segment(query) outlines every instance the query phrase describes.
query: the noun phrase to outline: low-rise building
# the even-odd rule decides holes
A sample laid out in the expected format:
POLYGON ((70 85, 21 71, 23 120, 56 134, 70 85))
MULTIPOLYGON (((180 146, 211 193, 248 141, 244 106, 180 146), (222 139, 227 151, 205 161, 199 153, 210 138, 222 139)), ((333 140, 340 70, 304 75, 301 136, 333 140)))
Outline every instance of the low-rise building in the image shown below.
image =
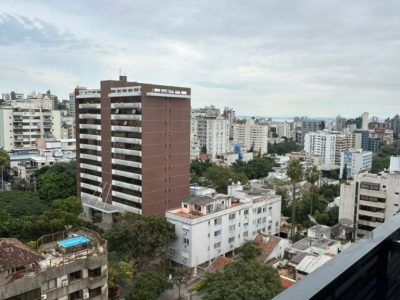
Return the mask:
POLYGON ((228 195, 217 194, 212 190, 196 187, 200 193, 192 192, 191 196, 183 201, 181 207, 166 212, 166 217, 169 222, 174 224, 177 237, 170 245, 170 259, 191 268, 212 260, 219 256, 233 251, 242 245, 245 241, 253 239, 257 233, 262 232, 274 235, 279 233, 281 208, 281 197, 268 190, 254 190, 244 191, 242 185, 237 184, 228 187, 228 195))
POLYGON ((108 299, 108 291, 107 280, 108 276, 107 265, 107 241, 103 239, 95 232, 85 229, 81 229, 71 232, 61 232, 44 236, 36 242, 37 250, 33 251, 22 243, 14 239, 0 239, 0 299, 53 300, 53 299, 66 300, 83 299, 104 300, 108 299))

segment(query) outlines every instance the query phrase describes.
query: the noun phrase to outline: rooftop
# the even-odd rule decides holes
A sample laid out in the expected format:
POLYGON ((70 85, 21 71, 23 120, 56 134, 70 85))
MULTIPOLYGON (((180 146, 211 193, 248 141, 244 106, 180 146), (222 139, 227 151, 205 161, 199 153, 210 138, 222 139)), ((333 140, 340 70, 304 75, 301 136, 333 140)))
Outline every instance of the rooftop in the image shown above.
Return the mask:
POLYGON ((0 241, 0 271, 2 271, 34 264, 44 259, 44 257, 38 254, 32 250, 24 244, 16 239, 12 239, 2 238, 0 241))
POLYGON ((327 262, 332 259, 332 257, 327 255, 321 255, 316 257, 311 255, 306 255, 301 261, 296 268, 297 270, 308 274, 312 272, 327 262))

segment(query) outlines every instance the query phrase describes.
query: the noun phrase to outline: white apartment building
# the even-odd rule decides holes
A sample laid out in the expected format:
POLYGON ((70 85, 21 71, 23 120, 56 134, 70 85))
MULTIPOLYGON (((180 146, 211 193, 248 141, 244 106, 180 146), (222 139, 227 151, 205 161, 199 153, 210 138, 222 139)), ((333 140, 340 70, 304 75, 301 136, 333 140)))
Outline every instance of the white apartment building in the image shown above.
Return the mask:
POLYGON ((358 174, 366 171, 370 171, 372 167, 372 159, 373 153, 370 151, 365 151, 361 149, 351 149, 341 152, 340 173, 340 178, 342 178, 345 167, 347 170, 347 178, 354 178, 358 174))
POLYGON ((253 120, 249 120, 244 124, 233 124, 233 144, 240 144, 244 152, 246 152, 253 147, 253 151, 257 152, 261 151, 261 154, 267 153, 268 147, 267 149, 268 141, 268 126, 266 125, 256 124, 253 120))
POLYGON ((22 93, 15 93, 15 99, 12 99, 12 97, 11 93, 3 93, 2 95, 2 99, 7 102, 7 101, 16 100, 23 100, 24 98, 24 94, 22 93))
POLYGON ((354 180, 341 185, 340 194, 339 219, 346 219, 353 222, 355 230, 355 236, 359 238, 365 235, 394 215, 398 213, 400 206, 400 167, 392 167, 393 172, 383 172, 379 174, 362 173, 355 176, 354 180))
POLYGON ((340 166, 341 152, 352 148, 355 149, 359 149, 361 144, 361 134, 346 132, 348 133, 341 134, 337 132, 329 131, 319 131, 315 132, 309 132, 305 134, 304 141, 304 148, 305 152, 310 154, 317 155, 321 157, 321 164, 331 167, 334 166, 340 166))
POLYGON ((206 145, 207 153, 211 155, 213 159, 225 153, 229 152, 230 148, 229 143, 229 138, 230 124, 229 120, 225 119, 221 117, 211 117, 195 116, 194 117, 192 113, 191 124, 191 151, 192 149, 191 157, 194 158, 197 152, 195 151, 198 147, 202 148, 206 145))
POLYGON ((50 137, 61 138, 61 112, 48 110, 37 106, 37 103, 31 102, 19 102, 13 101, 10 106, 6 106, 0 107, 0 129, 0 148, 4 148, 6 151, 26 149, 33 149, 37 147, 36 143, 36 139, 44 137, 50 137))
POLYGON ((219 256, 233 251, 246 241, 254 238, 258 232, 264 232, 271 235, 279 234, 281 209, 281 196, 275 195, 271 191, 261 190, 243 191, 243 186, 239 184, 228 187, 228 195, 220 194, 215 194, 215 190, 207 188, 192 188, 192 196, 182 202, 181 208, 166 211, 166 217, 169 222, 174 224, 177 237, 170 245, 170 256, 172 260, 191 268, 212 260, 219 256))
POLYGON ((361 116, 362 120, 362 130, 368 130, 369 118, 369 114, 368 112, 364 112, 361 116))

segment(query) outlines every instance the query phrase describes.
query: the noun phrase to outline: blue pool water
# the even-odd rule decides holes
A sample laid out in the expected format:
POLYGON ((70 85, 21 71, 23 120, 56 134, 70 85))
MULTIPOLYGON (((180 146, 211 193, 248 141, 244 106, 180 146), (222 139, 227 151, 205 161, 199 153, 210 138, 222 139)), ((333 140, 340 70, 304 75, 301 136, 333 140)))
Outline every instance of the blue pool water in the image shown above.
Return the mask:
POLYGON ((68 248, 84 244, 90 241, 91 240, 84 236, 77 236, 75 237, 70 238, 57 242, 57 244, 58 246, 64 248, 68 248))

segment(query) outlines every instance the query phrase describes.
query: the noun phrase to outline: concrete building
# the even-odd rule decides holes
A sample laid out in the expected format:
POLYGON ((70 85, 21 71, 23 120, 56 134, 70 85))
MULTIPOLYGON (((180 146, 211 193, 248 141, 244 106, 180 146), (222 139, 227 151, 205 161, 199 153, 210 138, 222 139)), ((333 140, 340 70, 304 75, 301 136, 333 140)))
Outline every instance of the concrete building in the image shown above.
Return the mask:
POLYGON ((7 102, 13 100, 23 100, 24 98, 24 94, 22 93, 17 93, 13 91, 14 92, 8 93, 3 93, 2 95, 2 99, 7 102))
POLYGON ((119 80, 100 81, 100 89, 75 90, 76 106, 77 170, 77 187, 78 195, 82 200, 86 216, 90 218, 93 210, 102 211, 105 224, 112 222, 112 213, 127 211, 139 214, 164 216, 166 210, 179 205, 183 199, 189 195, 190 141, 190 88, 166 86, 127 81, 127 76, 120 76, 119 80))
POLYGON ((177 237, 170 245, 171 260, 192 268, 232 251, 241 246, 245 241, 253 239, 260 231, 272 235, 279 233, 281 208, 281 197, 266 190, 257 190, 243 191, 243 186, 239 184, 228 187, 228 195, 216 194, 214 190, 199 188, 193 191, 193 195, 183 201, 180 208, 166 211, 166 219, 175 226, 177 237))
POLYGON ((249 120, 243 124, 233 124, 233 144, 239 144, 244 152, 248 151, 252 148, 254 152, 259 152, 262 154, 267 153, 268 149, 268 126, 266 125, 256 124, 253 120, 249 120))
POLYGON ((304 144, 305 135, 309 132, 313 132, 320 131, 325 129, 325 122, 321 120, 303 120, 301 123, 300 133, 300 137, 299 137, 301 145, 305 145, 304 144))
MULTIPOLYGON (((192 111, 191 120, 191 148, 195 150, 197 144, 201 149, 206 147, 207 152, 213 159, 230 151, 229 137, 230 133, 230 121, 218 115, 219 110, 212 108, 207 109, 197 109, 192 111)), ((191 157, 195 156, 197 152, 192 152, 191 157)))
POLYGON ((304 151, 307 153, 320 156, 322 165, 330 167, 336 166, 340 166, 341 152, 352 148, 354 149, 358 149, 361 140, 361 136, 353 133, 345 133, 341 134, 337 132, 323 131, 316 132, 310 132, 305 135, 304 147, 304 151))
POLYGON ((108 300, 108 291, 107 280, 108 276, 107 261, 107 242, 95 232, 85 229, 81 229, 77 231, 65 233, 61 232, 41 237, 36 243, 38 250, 34 251, 21 242, 15 239, 0 239, 0 299, 11 300, 17 299, 26 300, 64 300, 83 299, 108 300))
POLYGON ((400 198, 400 169, 394 165, 395 159, 392 162, 392 172, 384 172, 380 174, 361 173, 355 176, 353 180, 341 185, 340 194, 339 219, 346 219, 352 221, 354 225, 356 238, 360 238, 380 225, 399 212, 400 198))
POLYGON ((358 174, 362 172, 370 171, 372 167, 372 159, 373 153, 369 151, 365 151, 361 149, 350 149, 345 151, 341 152, 340 171, 339 178, 342 178, 344 169, 345 167, 347 170, 347 178, 354 178, 358 174))
POLYGON ((342 131, 346 129, 346 118, 342 117, 339 114, 336 118, 336 131, 342 131))
POLYGON ((394 138, 399 139, 400 139, 400 118, 399 114, 396 114, 391 121, 391 127, 393 131, 393 134, 394 138))
POLYGON ((362 122, 361 129, 364 130, 368 130, 369 117, 369 113, 368 112, 364 112, 361 116, 362 122))
POLYGON ((26 101, 22 102, 12 101, 9 106, 4 106, 0 107, 0 130, 0 147, 8 151, 14 150, 33 149, 37 147, 36 143, 36 139, 44 137, 50 137, 61 138, 61 112, 44 109, 35 102, 26 101))

